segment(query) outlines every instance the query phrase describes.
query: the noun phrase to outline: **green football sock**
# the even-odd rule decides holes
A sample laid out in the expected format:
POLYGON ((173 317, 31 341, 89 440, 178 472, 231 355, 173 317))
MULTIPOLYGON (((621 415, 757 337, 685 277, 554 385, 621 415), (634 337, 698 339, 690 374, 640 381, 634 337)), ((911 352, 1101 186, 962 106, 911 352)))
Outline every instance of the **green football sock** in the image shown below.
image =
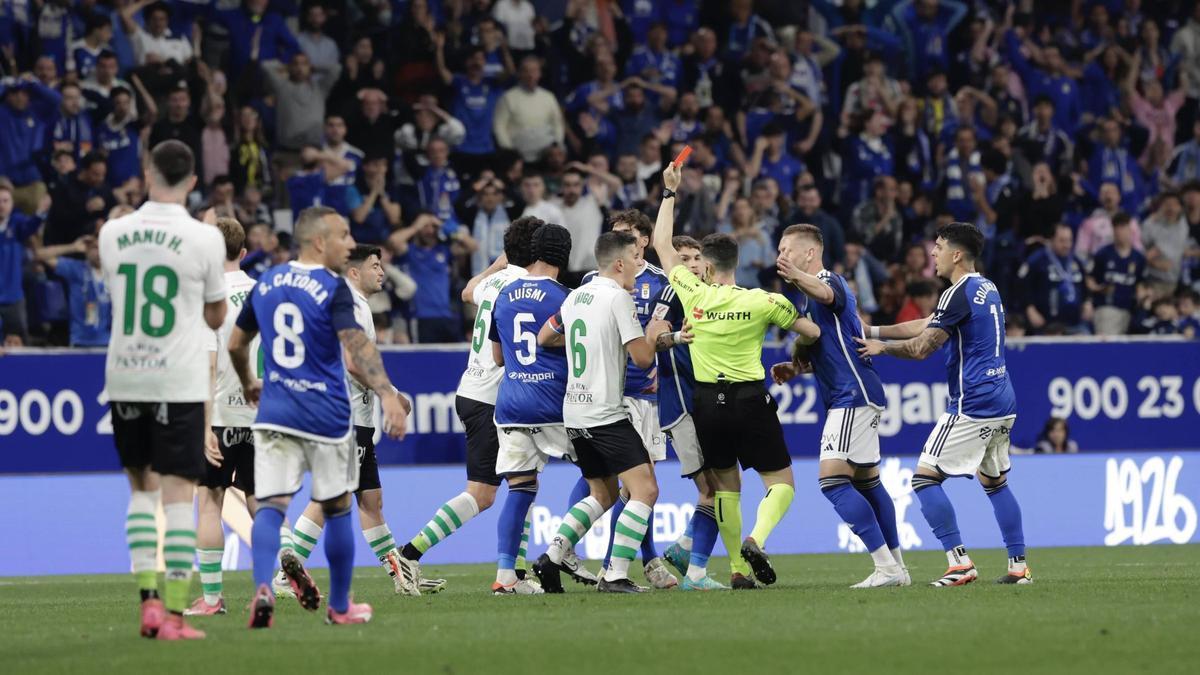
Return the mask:
POLYGON ((164 601, 167 610, 174 613, 181 613, 187 608, 195 553, 195 526, 192 502, 181 502, 164 505, 164 512, 166 523, 163 551, 166 570, 164 601))
POLYGON ((440 507, 433 517, 409 543, 422 554, 450 535, 479 513, 477 502, 469 493, 463 492, 448 501, 440 507))
POLYGON ((742 529, 742 521, 740 509, 740 492, 718 491, 715 493, 717 522, 722 541, 729 555, 731 573, 750 576, 751 572, 749 565, 742 557, 740 552, 742 541, 741 533, 742 529))
POLYGON ((157 564, 158 532, 155 514, 158 506, 159 492, 134 491, 131 495, 127 511, 126 530, 126 539, 131 561, 131 568, 139 589, 143 594, 157 593, 157 564))
POLYGON ((794 489, 791 485, 779 483, 770 487, 758 507, 756 521, 750 536, 760 547, 765 548, 767 539, 771 533, 785 515, 794 497, 794 489))
POLYGON ((206 603, 210 605, 217 605, 223 594, 223 574, 222 569, 223 549, 197 549, 197 558, 203 595, 206 603))

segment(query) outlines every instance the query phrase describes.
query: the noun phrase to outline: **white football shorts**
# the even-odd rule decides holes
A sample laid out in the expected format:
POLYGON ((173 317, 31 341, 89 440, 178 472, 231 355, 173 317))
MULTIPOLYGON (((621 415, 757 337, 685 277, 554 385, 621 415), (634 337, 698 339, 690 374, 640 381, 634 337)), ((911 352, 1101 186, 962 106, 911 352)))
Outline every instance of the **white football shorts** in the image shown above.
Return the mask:
POLYGON ((574 451, 564 426, 559 425, 536 427, 503 427, 497 429, 499 446, 495 471, 498 476, 527 474, 542 471, 551 457, 556 458, 566 458, 571 461, 575 461, 574 451))
POLYGON ((672 446, 680 462, 680 473, 682 477, 689 478, 703 470, 704 461, 694 422, 690 414, 684 414, 677 423, 665 432, 670 437, 672 446))
POLYGON ((997 419, 977 420, 947 413, 943 413, 930 435, 919 458, 918 463, 936 469, 949 476, 972 477, 978 472, 992 478, 999 478, 1010 470, 1011 464, 1009 454, 1011 429, 1015 421, 1015 415, 997 419))
POLYGON ((312 500, 327 501, 356 490, 358 486, 360 469, 355 439, 352 434, 344 442, 330 443, 303 438, 272 430, 254 430, 255 452, 254 461, 256 498, 261 499, 285 495, 293 495, 300 490, 305 472, 312 475, 312 500))
POLYGON ((854 408, 836 408, 828 411, 821 439, 820 452, 820 460, 844 460, 857 467, 868 467, 880 464, 880 446, 878 428, 882 409, 872 406, 863 406, 854 408))
POLYGON ((624 397, 624 406, 630 417, 631 422, 643 442, 652 462, 660 462, 666 460, 666 446, 664 434, 660 426, 657 402, 629 397, 624 397))

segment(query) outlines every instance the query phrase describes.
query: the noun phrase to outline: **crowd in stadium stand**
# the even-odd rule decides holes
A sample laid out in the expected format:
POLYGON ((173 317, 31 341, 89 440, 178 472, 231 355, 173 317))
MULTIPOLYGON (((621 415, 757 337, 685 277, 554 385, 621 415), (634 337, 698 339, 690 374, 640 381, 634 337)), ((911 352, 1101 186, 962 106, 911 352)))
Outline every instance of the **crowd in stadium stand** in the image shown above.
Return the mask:
POLYGON ((590 249, 612 213, 623 209, 658 210, 663 166, 687 143, 694 149, 678 199, 677 234, 732 233, 741 244, 740 286, 778 288, 774 248, 785 226, 809 221, 825 233, 827 266, 848 277, 871 324, 927 316, 945 284, 934 277, 930 249, 940 223, 975 222, 988 236, 983 268, 1005 298, 1009 335, 1197 334, 1200 284, 1200 5, 1190 0, 364 0, 2 0, 0 21, 0 315, 6 344, 105 345, 112 301, 99 274, 96 228, 145 200, 140 158, 156 143, 177 138, 193 148, 200 180, 190 208, 237 216, 248 232, 244 267, 252 276, 291 255, 290 224, 300 209, 327 204, 349 218, 356 241, 382 246, 387 289, 371 299, 383 343, 464 341, 474 309, 459 301, 462 285, 502 253, 502 231, 512 219, 527 213, 568 227, 575 242, 565 280, 571 285, 595 265, 590 249))

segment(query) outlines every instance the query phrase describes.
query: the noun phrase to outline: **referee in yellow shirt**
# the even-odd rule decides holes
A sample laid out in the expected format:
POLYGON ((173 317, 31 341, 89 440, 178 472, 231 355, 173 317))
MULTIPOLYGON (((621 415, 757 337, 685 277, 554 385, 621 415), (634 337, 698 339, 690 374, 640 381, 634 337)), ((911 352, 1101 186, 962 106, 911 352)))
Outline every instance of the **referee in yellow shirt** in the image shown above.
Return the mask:
POLYGON ((738 287, 733 283, 738 262, 738 243, 731 235, 713 234, 703 239, 701 255, 708 268, 708 284, 682 265, 673 245, 675 194, 682 172, 672 162, 663 173, 665 187, 652 241, 671 284, 681 302, 695 337, 690 350, 696 382, 693 417, 706 466, 715 477, 717 523, 731 560, 733 589, 755 589, 750 570, 759 582, 770 585, 777 578, 764 549, 767 537, 784 516, 795 494, 791 460, 777 414, 777 404, 767 391, 761 352, 766 333, 772 325, 799 333, 803 342, 814 343, 821 333, 818 326, 805 317, 783 295, 738 287), (767 489, 750 536, 741 541, 740 482, 739 462, 742 468, 757 470, 767 489))

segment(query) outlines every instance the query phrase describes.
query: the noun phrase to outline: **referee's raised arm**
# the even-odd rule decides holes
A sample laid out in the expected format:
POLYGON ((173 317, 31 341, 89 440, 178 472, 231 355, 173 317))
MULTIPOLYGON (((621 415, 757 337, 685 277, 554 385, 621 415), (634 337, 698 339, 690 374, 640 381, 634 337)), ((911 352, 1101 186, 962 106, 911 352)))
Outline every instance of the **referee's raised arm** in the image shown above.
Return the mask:
POLYGON ((674 211, 676 204, 676 191, 681 181, 681 168, 669 162, 663 173, 664 190, 653 233, 653 245, 660 261, 663 272, 669 277, 672 269, 681 264, 679 257, 672 243, 674 228, 674 211))

